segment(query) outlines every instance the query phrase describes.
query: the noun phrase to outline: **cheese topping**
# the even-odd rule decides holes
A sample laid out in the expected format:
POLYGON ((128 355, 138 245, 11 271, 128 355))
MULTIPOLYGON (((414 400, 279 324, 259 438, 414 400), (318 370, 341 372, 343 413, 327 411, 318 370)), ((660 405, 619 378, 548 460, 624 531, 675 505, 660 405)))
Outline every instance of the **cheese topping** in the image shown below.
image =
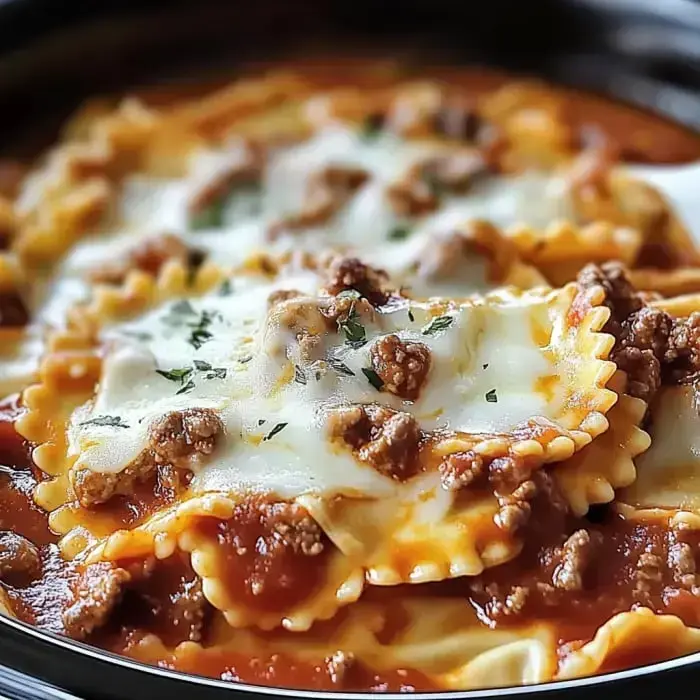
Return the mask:
MULTIPOLYGON (((538 343, 533 333, 534 322, 546 307, 546 297, 502 295, 497 304, 478 298, 455 305, 438 316, 428 303, 405 302, 384 307, 368 322, 361 318, 363 342, 348 342, 342 332, 325 332, 318 359, 294 360, 299 347, 294 333, 279 322, 279 313, 267 313, 267 298, 273 289, 288 288, 311 294, 316 280, 311 274, 266 284, 235 279, 233 295, 215 295, 167 304, 134 322, 111 327, 103 334, 109 349, 96 399, 76 413, 69 431, 71 451, 78 459, 77 464, 97 471, 119 472, 145 448, 149 424, 159 415, 192 407, 212 408, 220 414, 226 427, 226 442, 193 482, 196 489, 235 492, 242 490, 271 491, 285 498, 311 492, 379 494, 395 487, 393 482, 334 447, 325 432, 328 412, 342 405, 378 403, 411 413, 424 430, 446 430, 467 433, 502 433, 535 416, 555 420, 562 410, 568 383, 550 357, 548 337, 538 343), (391 334, 427 346, 432 358, 430 375, 418 399, 411 403, 381 389, 369 355, 374 343, 391 334)), ((317 297, 303 297, 281 304, 282 311, 297 303, 318 309, 317 297)))

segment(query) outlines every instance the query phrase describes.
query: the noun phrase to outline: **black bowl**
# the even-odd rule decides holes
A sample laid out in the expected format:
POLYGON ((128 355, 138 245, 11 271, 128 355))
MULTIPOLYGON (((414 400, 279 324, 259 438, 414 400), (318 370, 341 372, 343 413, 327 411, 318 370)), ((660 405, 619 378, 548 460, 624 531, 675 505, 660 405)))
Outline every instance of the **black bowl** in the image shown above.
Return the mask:
MULTIPOLYGON (((442 64, 481 64, 534 75, 612 95, 656 111, 691 128, 700 129, 700 4, 687 0, 494 0, 478 4, 451 0, 259 0, 245 3, 234 0, 173 0, 167 2, 120 0, 0 0, 0 155, 30 157, 55 139, 60 122, 85 98, 98 93, 125 91, 134 86, 232 73, 240 62, 342 51, 442 64)), ((146 666, 38 630, 16 620, 0 617, 0 659, 8 668, 0 670, 0 698, 71 698, 70 692, 85 699, 198 698, 328 697, 367 698, 364 694, 331 694, 237 685, 146 666)), ((472 699, 545 696, 575 700, 634 694, 667 694, 700 678, 700 653, 651 666, 579 680, 497 690, 425 694, 420 697, 472 699)))

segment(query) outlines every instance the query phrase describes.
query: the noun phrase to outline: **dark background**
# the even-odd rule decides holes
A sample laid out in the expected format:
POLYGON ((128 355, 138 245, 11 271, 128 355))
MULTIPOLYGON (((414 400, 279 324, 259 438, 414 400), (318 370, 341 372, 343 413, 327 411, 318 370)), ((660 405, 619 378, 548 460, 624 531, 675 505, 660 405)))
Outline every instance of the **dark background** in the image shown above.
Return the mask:
POLYGON ((595 88, 658 109, 691 126, 700 128, 700 4, 691 0, 325 0, 73 0, 0 0, 0 152, 28 152, 51 141, 58 123, 86 96, 146 83, 212 72, 229 73, 240 60, 293 53, 307 54, 330 46, 379 51, 385 55, 422 54, 426 60, 487 63, 523 73, 536 73, 570 84, 595 88), (29 126, 45 125, 43 143, 28 139, 29 126))

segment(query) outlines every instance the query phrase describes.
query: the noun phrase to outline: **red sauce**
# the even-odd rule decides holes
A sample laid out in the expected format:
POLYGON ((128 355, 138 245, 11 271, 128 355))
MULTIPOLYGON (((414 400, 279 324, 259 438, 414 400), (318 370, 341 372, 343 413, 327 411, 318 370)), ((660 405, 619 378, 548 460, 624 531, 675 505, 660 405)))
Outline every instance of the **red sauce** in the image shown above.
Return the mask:
POLYGON ((203 519, 198 526, 200 534, 216 544, 218 556, 216 576, 226 584, 230 598, 249 608, 270 611, 284 611, 312 596, 321 584, 326 568, 330 546, 325 546, 322 552, 315 556, 309 556, 288 546, 281 546, 273 525, 266 512, 259 509, 259 503, 252 501, 238 506, 232 518, 226 521, 211 518, 203 519))
MULTIPOLYGON (((119 652, 123 650, 129 632, 135 630, 146 630, 156 635, 169 647, 174 647, 190 638, 190 627, 187 623, 187 610, 181 605, 183 597, 198 584, 198 579, 190 564, 189 557, 184 553, 178 552, 167 559, 156 562, 153 572, 141 580, 137 580, 129 587, 119 608, 118 615, 114 615, 107 626, 96 631, 90 639, 90 643, 119 652)), ((207 603, 205 619, 211 610, 207 603)), ((120 565, 128 567, 128 562, 120 565)))
MULTIPOLYGON (((434 685, 421 673, 412 669, 398 669, 386 671, 373 670, 361 663, 352 663, 344 671, 335 672, 329 659, 320 659, 316 662, 299 660, 284 654, 273 654, 261 656, 218 649, 192 649, 176 658, 172 658, 159 665, 167 668, 228 681, 236 681, 258 685, 302 689, 336 691, 406 692, 435 689, 434 685)), ((139 658, 136 646, 126 653, 135 658, 139 658)))
MULTIPOLYGON (((659 524, 629 522, 616 515, 608 515, 602 524, 594 524, 584 519, 567 518, 564 527, 540 511, 531 527, 522 554, 513 561, 485 572, 481 577, 485 585, 494 584, 505 594, 516 585, 528 589, 529 593, 521 613, 517 615, 494 615, 488 592, 480 594, 470 593, 470 598, 481 618, 493 627, 517 625, 538 620, 550 620, 559 631, 560 643, 591 639, 598 628, 614 615, 638 606, 649 607, 659 614, 674 614, 682 618, 687 625, 700 626, 700 600, 679 586, 670 567, 666 564, 669 550, 676 540, 670 530, 659 524), (556 557, 555 548, 562 545, 566 537, 563 533, 571 533, 582 528, 600 536, 591 563, 584 569, 582 590, 540 590, 539 584, 551 584, 554 571, 560 560, 556 557), (642 554, 657 555, 663 564, 645 594, 637 589, 638 563, 642 554)), ((700 533, 687 532, 680 535, 680 540, 688 542, 696 552, 700 533)))
POLYGON ((13 422, 23 412, 18 395, 9 397, 0 403, 0 530, 11 530, 22 535, 37 545, 42 545, 56 542, 57 538, 48 527, 47 514, 34 504, 32 493, 37 482, 31 460, 31 447, 15 430, 13 422))

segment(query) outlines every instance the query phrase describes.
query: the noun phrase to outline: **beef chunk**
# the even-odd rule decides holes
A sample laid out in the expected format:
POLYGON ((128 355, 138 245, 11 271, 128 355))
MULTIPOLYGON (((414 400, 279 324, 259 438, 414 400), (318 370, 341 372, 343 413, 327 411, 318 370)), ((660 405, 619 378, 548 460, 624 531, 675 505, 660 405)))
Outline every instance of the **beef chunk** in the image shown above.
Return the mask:
POLYGON ((383 382, 383 389, 403 399, 416 400, 427 377, 431 364, 431 358, 430 349, 424 343, 403 341, 396 335, 392 334, 383 337, 376 341, 370 349, 372 366, 383 382))
POLYGON ((169 464, 176 467, 186 469, 196 465, 205 457, 211 455, 224 432, 224 427, 220 417, 210 408, 193 408, 169 413, 155 420, 149 428, 149 444, 155 456, 156 463, 169 464))
POLYGON ((419 426, 413 416, 407 413, 395 411, 386 407, 371 404, 338 409, 329 416, 328 426, 331 437, 342 440, 352 449, 359 460, 368 464, 384 475, 400 480, 411 476, 418 467, 418 450, 421 437, 419 426))
POLYGON ((72 584, 72 602, 64 609, 62 617, 66 635, 77 640, 84 640, 91 632, 105 624, 113 610, 121 599, 125 584, 131 579, 127 571, 108 562, 98 562, 85 567, 72 584))

